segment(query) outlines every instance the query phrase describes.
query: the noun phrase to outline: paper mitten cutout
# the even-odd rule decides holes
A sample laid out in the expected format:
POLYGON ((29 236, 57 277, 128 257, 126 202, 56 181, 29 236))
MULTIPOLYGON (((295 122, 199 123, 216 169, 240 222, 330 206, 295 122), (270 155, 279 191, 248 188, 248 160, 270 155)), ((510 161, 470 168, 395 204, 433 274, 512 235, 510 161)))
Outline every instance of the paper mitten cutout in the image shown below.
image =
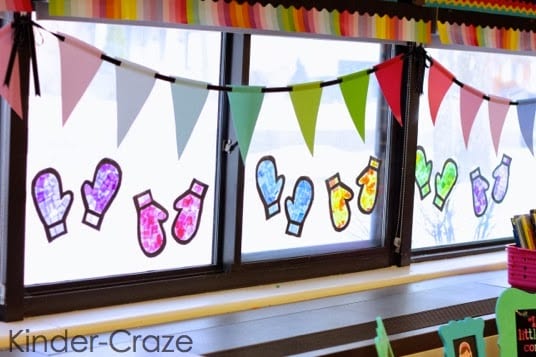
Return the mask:
POLYGON ((297 181, 294 188, 293 196, 286 199, 286 214, 288 222, 287 223, 286 233, 300 238, 305 220, 310 210, 314 196, 314 187, 310 178, 301 176, 297 181))
POLYGON ((188 244, 195 236, 199 227, 205 195, 209 186, 195 179, 191 183, 190 188, 176 199, 174 203, 174 207, 178 212, 173 224, 172 234, 176 241, 181 244, 188 244))
POLYGON ((153 200, 150 189, 134 196, 134 202, 138 216, 138 242, 143 253, 148 257, 154 257, 162 252, 166 244, 166 237, 163 225, 168 217, 168 213, 165 208, 153 200))
POLYGON ((49 242, 67 233, 66 219, 73 201, 73 195, 72 191, 67 191, 63 192, 62 187, 61 178, 57 171, 51 168, 47 168, 39 172, 34 178, 32 182, 32 195, 33 201, 40 219, 44 226, 46 235, 49 242))
POLYGON ((121 182, 121 170, 119 166, 115 161, 105 158, 99 162, 96 168, 92 182, 86 181, 82 184, 81 191, 85 212, 83 219, 83 223, 100 231, 100 229, 104 216, 118 192, 121 182))

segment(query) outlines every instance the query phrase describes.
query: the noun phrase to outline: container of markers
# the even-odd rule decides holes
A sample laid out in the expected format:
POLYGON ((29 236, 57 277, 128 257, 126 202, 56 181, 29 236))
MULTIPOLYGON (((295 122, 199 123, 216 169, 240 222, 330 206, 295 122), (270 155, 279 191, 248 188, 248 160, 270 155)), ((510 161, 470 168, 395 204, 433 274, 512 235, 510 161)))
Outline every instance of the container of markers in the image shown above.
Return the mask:
POLYGON ((536 250, 519 247, 514 244, 507 245, 507 265, 508 283, 513 287, 532 292, 536 292, 536 250))

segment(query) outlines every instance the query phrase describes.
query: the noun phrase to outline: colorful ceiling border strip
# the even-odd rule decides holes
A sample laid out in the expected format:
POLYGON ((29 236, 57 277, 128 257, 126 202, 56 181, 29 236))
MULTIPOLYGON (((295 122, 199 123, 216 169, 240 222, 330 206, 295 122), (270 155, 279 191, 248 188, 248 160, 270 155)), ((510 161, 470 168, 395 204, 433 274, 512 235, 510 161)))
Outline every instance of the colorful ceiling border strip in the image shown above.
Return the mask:
POLYGON ((515 0, 425 0, 425 7, 434 7, 470 11, 500 15, 504 15, 526 17, 532 17, 536 16, 536 5, 534 2, 515 0))
POLYGON ((48 11, 50 17, 70 17, 158 22, 215 27, 290 32, 396 41, 409 41, 426 44, 431 42, 432 21, 375 15, 323 10, 268 5, 218 1, 219 2, 196 0, 157 0, 153 1, 135 0, 90 0, 86 1, 66 0, 49 0, 48 11))
POLYGON ((0 0, 0 12, 8 11, 13 12, 31 12, 33 9, 31 0, 0 0))
POLYGON ((487 48, 500 49, 515 51, 536 51, 536 33, 531 31, 522 31, 506 28, 486 27, 474 26, 462 24, 455 24, 437 22, 437 32, 441 43, 445 45, 454 45, 475 46, 487 48))

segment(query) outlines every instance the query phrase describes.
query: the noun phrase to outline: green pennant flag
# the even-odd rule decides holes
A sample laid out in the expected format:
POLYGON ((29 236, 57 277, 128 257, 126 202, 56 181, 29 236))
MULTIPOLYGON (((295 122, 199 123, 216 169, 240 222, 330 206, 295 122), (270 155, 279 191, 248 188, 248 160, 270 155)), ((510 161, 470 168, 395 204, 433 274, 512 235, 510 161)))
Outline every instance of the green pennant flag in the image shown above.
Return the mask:
POLYGON ((243 161, 245 162, 247 154, 264 97, 264 93, 262 91, 262 87, 254 86, 233 86, 231 91, 227 92, 230 105, 231 114, 239 146, 243 161))
POLYGON ((313 155, 316 128, 316 124, 322 91, 321 82, 312 82, 295 85, 293 85, 290 94, 295 113, 300 127, 302 135, 312 155, 313 155))
POLYGON ((359 72, 354 73, 340 77, 341 81, 339 85, 348 110, 356 129, 364 142, 365 140, 365 115, 369 81, 370 76, 367 70, 364 70, 359 72))

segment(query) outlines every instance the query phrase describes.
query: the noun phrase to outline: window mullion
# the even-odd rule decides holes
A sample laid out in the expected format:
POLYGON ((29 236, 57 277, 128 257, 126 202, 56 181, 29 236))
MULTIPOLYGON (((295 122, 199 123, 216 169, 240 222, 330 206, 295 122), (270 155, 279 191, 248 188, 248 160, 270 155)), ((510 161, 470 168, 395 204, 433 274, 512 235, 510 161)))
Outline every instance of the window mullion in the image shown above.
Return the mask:
POLYGON ((405 63, 402 91, 402 107, 405 114, 405 119, 401 141, 398 149, 403 153, 402 157, 400 181, 400 200, 398 216, 398 225, 395 239, 397 239, 396 246, 396 264, 400 266, 405 266, 410 264, 411 257, 414 189, 415 185, 415 172, 416 152, 418 128, 419 104, 424 75, 424 52, 420 51, 416 44, 410 43, 405 49, 407 56, 405 63))
MULTIPOLYGON (((225 271, 229 271, 241 264, 242 201, 244 188, 244 164, 240 154, 234 127, 230 117, 229 104, 225 92, 220 93, 220 142, 218 146, 218 166, 217 171, 222 180, 218 183, 220 187, 219 200, 216 204, 216 209, 222 210, 216 216, 221 222, 217 233, 223 237, 221 247, 216 250, 221 256, 225 271)), ((249 66, 250 34, 235 34, 225 33, 222 38, 222 49, 221 84, 244 85, 249 83, 249 66)))
MULTIPOLYGON (((8 171, 6 175, 8 188, 7 199, 7 213, 3 213, 3 219, 7 219, 6 223, 5 252, 3 258, 5 262, 4 278, 5 288, 2 315, 2 321, 14 321, 23 319, 24 280, 25 221, 27 153, 28 147, 28 123, 27 118, 19 118, 14 111, 2 110, 3 123, 10 123, 2 125, 2 140, 9 141, 2 144, 3 148, 7 148, 9 158, 8 171)), ((29 74, 29 46, 18 46, 18 53, 20 73, 21 97, 23 113, 28 113, 29 74)), ((30 16, 15 14, 14 22, 27 21, 21 16, 30 16)))

